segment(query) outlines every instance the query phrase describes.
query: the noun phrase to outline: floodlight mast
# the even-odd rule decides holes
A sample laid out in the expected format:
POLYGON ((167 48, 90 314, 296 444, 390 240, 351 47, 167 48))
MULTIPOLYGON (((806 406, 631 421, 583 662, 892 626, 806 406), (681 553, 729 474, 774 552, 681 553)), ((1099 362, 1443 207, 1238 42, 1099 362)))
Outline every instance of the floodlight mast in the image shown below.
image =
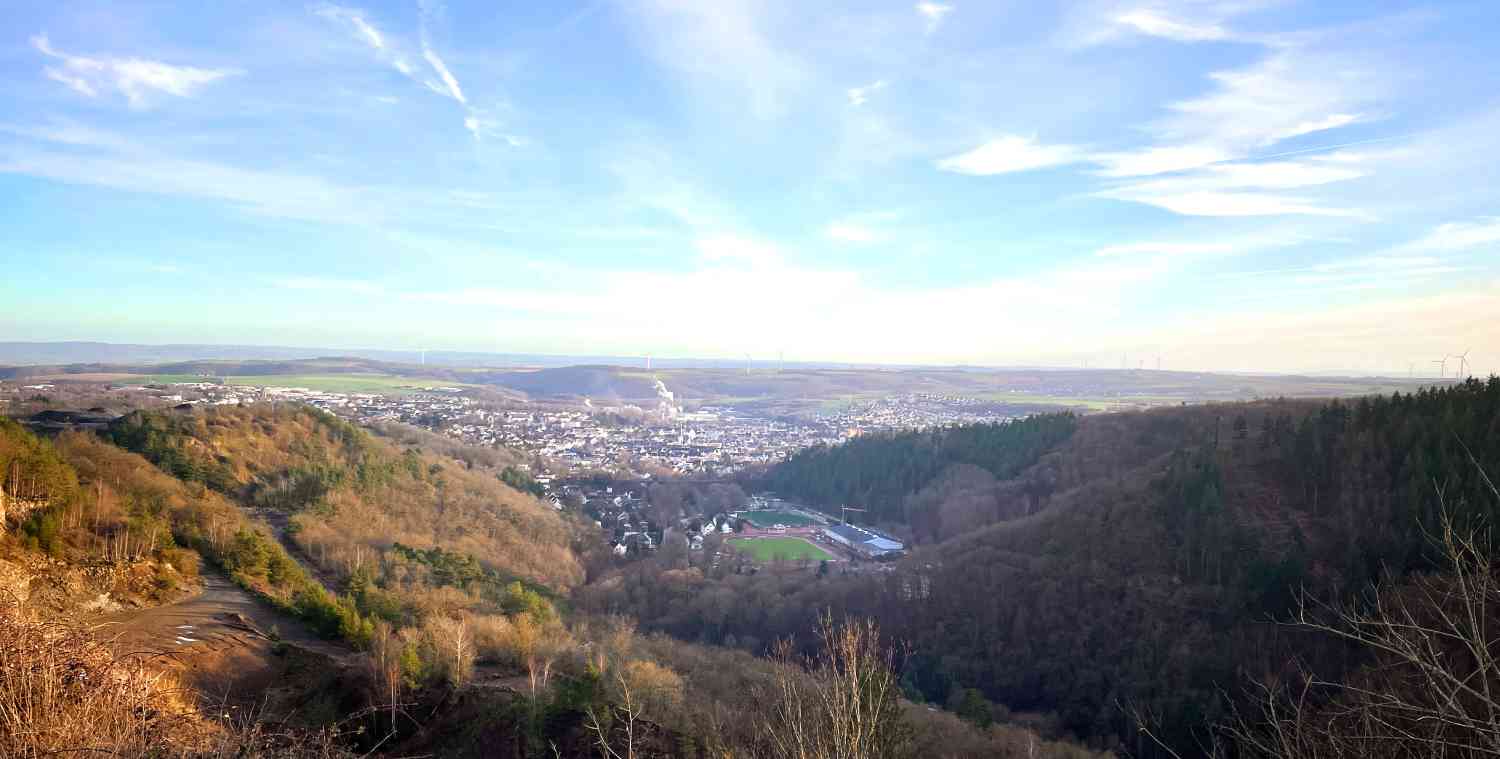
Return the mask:
POLYGON ((841 505, 841 523, 847 526, 847 512, 851 511, 858 512, 865 512, 866 509, 854 507, 850 507, 846 505, 841 505))

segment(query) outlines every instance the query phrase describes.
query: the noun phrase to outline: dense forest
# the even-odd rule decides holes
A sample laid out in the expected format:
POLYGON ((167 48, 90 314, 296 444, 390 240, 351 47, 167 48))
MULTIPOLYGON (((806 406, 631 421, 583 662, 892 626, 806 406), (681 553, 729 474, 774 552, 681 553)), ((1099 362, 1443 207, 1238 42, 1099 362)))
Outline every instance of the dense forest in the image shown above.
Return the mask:
MULTIPOLYGON (((585 609, 635 614, 647 627, 694 640, 759 650, 786 636, 809 639, 808 621, 821 609, 872 617, 912 648, 902 677, 912 695, 962 708, 977 716, 1018 711, 1052 715, 1056 726, 1099 745, 1132 747, 1138 736, 1131 710, 1156 716, 1165 741, 1195 751, 1206 725, 1221 719, 1250 682, 1281 676, 1295 659, 1312 662, 1334 679, 1366 661, 1335 641, 1293 632, 1282 625, 1303 588, 1315 598, 1345 601, 1383 577, 1387 583, 1437 568, 1431 540, 1446 513, 1459 525, 1492 524, 1499 506, 1484 473, 1500 471, 1500 379, 1392 396, 1326 403, 1275 401, 1180 408, 1077 419, 1077 431, 1053 451, 1008 478, 966 476, 968 462, 952 464, 913 497, 943 512, 966 515, 965 529, 918 551, 891 574, 738 575, 729 567, 638 564, 579 594, 585 609)), ((869 492, 886 461, 887 441, 810 455, 796 472, 816 461, 848 493, 869 492), (857 458, 868 451, 882 466, 857 458)))
POLYGON ((1079 419, 1071 412, 1036 415, 998 423, 953 426, 928 430, 862 435, 840 445, 806 448, 768 471, 763 482, 767 487, 823 507, 856 506, 866 509, 859 521, 921 525, 930 515, 923 513, 927 504, 912 497, 954 465, 971 465, 999 479, 1009 479, 1074 433, 1079 419))

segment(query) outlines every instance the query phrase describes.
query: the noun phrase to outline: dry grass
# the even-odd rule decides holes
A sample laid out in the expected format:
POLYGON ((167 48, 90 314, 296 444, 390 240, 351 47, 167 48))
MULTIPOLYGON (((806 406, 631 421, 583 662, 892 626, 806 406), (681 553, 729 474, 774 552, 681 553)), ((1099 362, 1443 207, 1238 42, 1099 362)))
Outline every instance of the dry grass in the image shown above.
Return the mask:
POLYGON ((0 598, 0 756, 14 759, 95 753, 115 757, 280 757, 304 759, 347 756, 333 731, 309 735, 294 734, 264 723, 225 724, 205 717, 196 707, 192 692, 184 689, 176 679, 141 656, 120 655, 76 623, 28 619, 9 597, 0 598))
POLYGON ((0 599, 0 683, 0 755, 11 757, 42 757, 66 751, 104 752, 115 756, 140 756, 172 747, 180 726, 193 722, 191 709, 183 702, 178 685, 163 674, 150 672, 139 659, 120 658, 77 626, 62 623, 33 621, 23 617, 12 601, 0 599))

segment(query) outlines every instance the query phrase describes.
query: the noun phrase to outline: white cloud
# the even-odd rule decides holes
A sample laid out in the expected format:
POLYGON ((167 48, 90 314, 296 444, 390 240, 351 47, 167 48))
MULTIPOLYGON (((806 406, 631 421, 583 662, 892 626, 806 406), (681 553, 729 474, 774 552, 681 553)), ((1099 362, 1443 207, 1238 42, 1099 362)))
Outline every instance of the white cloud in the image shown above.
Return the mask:
POLYGON ((445 94, 462 104, 468 104, 457 80, 442 60, 431 47, 424 43, 422 51, 424 58, 437 73, 442 81, 443 87, 439 88, 430 83, 427 86, 440 94, 445 94))
POLYGON ((937 161, 937 168, 951 172, 983 176, 1031 170, 1069 164, 1083 160, 1084 156, 1078 148, 1068 145, 1041 145, 1032 138, 1010 135, 1006 135, 989 141, 967 152, 937 161))
POLYGON ((1359 114, 1353 114, 1335 113, 1322 118, 1294 124, 1287 128, 1280 131, 1274 132, 1266 137, 1263 144, 1272 144, 1287 139, 1308 134, 1335 129, 1362 121, 1363 117, 1359 114))
POLYGON ((1132 152, 1104 153, 1089 156, 1090 160, 1103 166, 1102 175, 1112 177, 1146 176, 1195 168, 1230 159, 1229 154, 1217 148, 1198 145, 1152 147, 1132 152))
POLYGON ((99 92, 85 79, 50 66, 43 69, 46 77, 63 84, 77 92, 88 97, 96 97, 99 92))
POLYGON ((1377 101, 1384 89, 1378 77, 1361 62, 1330 53, 1321 53, 1295 48, 1283 49, 1246 68, 1210 73, 1216 89, 1205 96, 1172 104, 1169 108, 1177 114, 1155 126, 1161 138, 1204 142, 1232 152, 1264 147, 1289 138, 1342 127, 1357 122, 1363 106, 1377 101))
POLYGON ((1147 126, 1156 144, 1133 150, 1100 153, 1091 158, 1102 166, 1101 175, 1112 177, 1145 176, 1197 168, 1247 156, 1288 139, 1337 129, 1365 121, 1366 106, 1375 105, 1385 88, 1371 67, 1332 53, 1321 53, 1285 46, 1260 61, 1245 68, 1215 72, 1208 76, 1215 86, 1207 95, 1170 104, 1171 115, 1147 126))
POLYGON ((1130 183, 1100 191, 1097 196, 1143 203, 1184 215, 1213 216, 1313 215, 1365 218, 1369 215, 1357 210, 1330 207, 1314 199, 1286 196, 1270 192, 1313 187, 1356 179, 1366 175, 1366 171, 1345 165, 1313 161, 1256 162, 1220 163, 1164 177, 1130 183))
POLYGON ((1067 5, 1057 40, 1066 47, 1084 47, 1112 43, 1135 36, 1143 36, 1190 44, 1219 41, 1264 41, 1254 36, 1239 34, 1230 28, 1230 22, 1239 17, 1259 10, 1282 0, 1081 0, 1067 5))
POLYGON ((316 7, 314 12, 323 17, 349 26, 356 36, 378 51, 384 51, 386 47, 386 42, 383 34, 370 22, 366 19, 363 11, 351 8, 328 4, 316 7))
POLYGON ((953 5, 927 0, 915 4, 915 9, 926 21, 926 32, 930 34, 936 31, 943 21, 954 9, 953 5))
POLYGON ((1198 191, 1167 193, 1155 193, 1132 188, 1104 192, 1099 195, 1158 207, 1181 215, 1223 217, 1296 215, 1360 218, 1369 218, 1366 213, 1356 210, 1326 207, 1311 199, 1263 193, 1198 191))
POLYGON ((870 84, 859 87, 849 88, 846 93, 850 106, 862 106, 867 102, 870 95, 875 92, 884 89, 888 84, 883 80, 878 80, 870 84))
POLYGON ((1407 247, 1414 250, 1447 251, 1459 251, 1476 247, 1500 245, 1500 217, 1487 217, 1477 221, 1446 223, 1439 226, 1422 238, 1411 243, 1407 247))
POLYGON ((45 33, 31 37, 32 46, 43 55, 61 62, 61 67, 48 66, 43 70, 46 76, 87 97, 97 97, 102 90, 113 89, 124 95, 132 107, 139 108, 147 106, 151 92, 158 92, 180 97, 189 97, 208 84, 241 73, 236 69, 214 69, 174 65, 138 58, 87 57, 65 53, 53 47, 45 33))
MULTIPOLYGON (((1283 189, 1318 185, 1345 181, 1365 176, 1365 171, 1342 167, 1303 162, 1281 161, 1257 163, 1226 163, 1207 167, 1198 175, 1206 178, 1204 184, 1213 187, 1251 187, 1271 189, 1283 189)), ((1156 184, 1171 182, 1181 185, 1195 180, 1191 177, 1179 180, 1162 180, 1156 184)))
POLYGON ((1196 42, 1226 39, 1228 33, 1221 26, 1211 23, 1197 24, 1173 19, 1149 9, 1134 9, 1117 16, 1115 22, 1146 35, 1184 42, 1196 42))

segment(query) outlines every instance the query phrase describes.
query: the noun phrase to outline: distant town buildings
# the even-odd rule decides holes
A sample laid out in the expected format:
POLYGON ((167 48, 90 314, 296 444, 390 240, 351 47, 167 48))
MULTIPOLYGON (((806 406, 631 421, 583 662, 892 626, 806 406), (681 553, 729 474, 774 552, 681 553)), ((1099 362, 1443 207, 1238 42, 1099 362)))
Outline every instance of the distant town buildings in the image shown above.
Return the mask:
MULTIPOLYGON (((730 476, 748 466, 772 464, 807 446, 838 443, 858 434, 1005 419, 997 404, 976 399, 934 394, 907 394, 853 404, 829 412, 795 417, 769 415, 755 408, 718 404, 683 410, 670 391, 658 383, 659 407, 632 418, 621 411, 638 407, 608 407, 586 402, 576 404, 517 401, 503 404, 480 402, 458 387, 431 387, 405 393, 335 392, 277 385, 247 386, 197 381, 136 386, 123 385, 113 388, 155 405, 231 405, 261 402, 303 402, 361 423, 398 422, 419 426, 483 447, 502 446, 533 454, 567 472, 603 471, 646 479, 665 472, 678 476, 730 476)), ((15 394, 51 389, 51 384, 10 385, 15 394)), ((539 471, 532 474, 549 492, 551 472, 539 471)))

